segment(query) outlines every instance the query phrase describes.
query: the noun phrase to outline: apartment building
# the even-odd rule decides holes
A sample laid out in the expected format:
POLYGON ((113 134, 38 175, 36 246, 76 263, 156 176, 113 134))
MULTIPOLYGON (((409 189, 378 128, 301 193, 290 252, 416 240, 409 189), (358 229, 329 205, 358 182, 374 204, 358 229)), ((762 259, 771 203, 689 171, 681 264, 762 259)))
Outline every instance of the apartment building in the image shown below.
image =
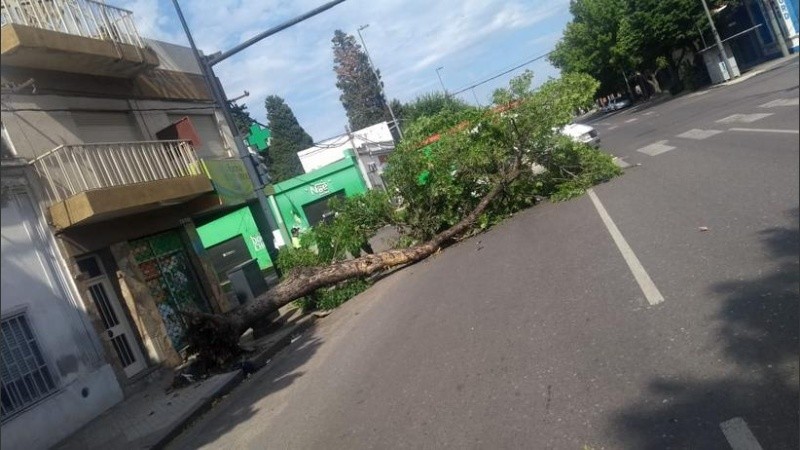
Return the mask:
POLYGON ((186 324, 180 310, 222 312, 233 307, 220 288, 221 281, 200 239, 196 228, 246 207, 261 230, 267 230, 265 218, 253 198, 253 190, 220 111, 215 108, 191 49, 139 36, 131 12, 94 0, 3 0, 2 5, 2 300, 2 448, 48 448, 123 398, 157 370, 178 366, 186 355, 186 324))

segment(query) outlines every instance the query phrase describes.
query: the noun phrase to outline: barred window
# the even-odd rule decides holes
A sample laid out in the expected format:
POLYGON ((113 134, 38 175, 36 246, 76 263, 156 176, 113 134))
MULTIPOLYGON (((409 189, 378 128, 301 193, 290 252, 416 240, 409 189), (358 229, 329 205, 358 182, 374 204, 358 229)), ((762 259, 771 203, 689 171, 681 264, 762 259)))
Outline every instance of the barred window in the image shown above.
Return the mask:
POLYGON ((3 318, 0 324, 2 335, 2 344, 0 348, 0 354, 2 358, 2 366, 0 370, 2 385, 0 396, 2 407, 0 419, 5 421, 21 411, 45 397, 56 390, 56 385, 48 369, 25 315, 18 314, 7 318, 3 318))

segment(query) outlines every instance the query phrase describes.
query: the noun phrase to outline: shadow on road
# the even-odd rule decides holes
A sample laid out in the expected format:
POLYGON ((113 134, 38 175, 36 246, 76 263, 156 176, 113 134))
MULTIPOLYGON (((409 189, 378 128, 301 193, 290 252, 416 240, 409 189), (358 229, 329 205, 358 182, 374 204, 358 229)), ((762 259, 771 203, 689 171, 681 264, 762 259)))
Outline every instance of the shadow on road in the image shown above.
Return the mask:
POLYGON ((676 381, 672 379, 658 378, 652 380, 648 387, 650 395, 673 399, 667 403, 642 403, 629 406, 616 414, 613 428, 632 449, 698 449, 717 448, 724 439, 718 424, 733 417, 743 417, 764 449, 797 449, 800 445, 798 434, 798 302, 800 298, 800 273, 798 232, 798 209, 789 212, 793 223, 792 227, 767 229, 759 232, 766 252, 776 263, 772 272, 756 274, 749 280, 735 280, 711 286, 710 291, 724 296, 716 318, 719 322, 716 333, 727 357, 739 368, 724 378, 712 380, 702 379, 676 381))
POLYGON ((169 445, 167 449, 194 449, 211 444, 221 437, 233 431, 239 425, 250 420, 258 410, 256 403, 266 399, 268 404, 264 406, 269 408, 269 398, 293 383, 305 373, 299 370, 317 351, 322 343, 320 338, 310 338, 311 332, 307 331, 298 341, 290 345, 275 357, 273 362, 251 376, 213 407, 209 413, 195 422, 169 445))

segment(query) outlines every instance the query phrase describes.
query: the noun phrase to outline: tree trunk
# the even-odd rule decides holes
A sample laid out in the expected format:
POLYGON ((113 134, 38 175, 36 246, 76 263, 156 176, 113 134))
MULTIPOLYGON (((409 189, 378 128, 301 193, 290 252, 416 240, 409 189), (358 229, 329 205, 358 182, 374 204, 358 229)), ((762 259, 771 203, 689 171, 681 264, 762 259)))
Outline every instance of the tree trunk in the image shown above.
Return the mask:
POLYGON ((496 185, 467 216, 450 228, 438 234, 427 242, 405 249, 385 251, 335 263, 325 267, 295 269, 281 282, 256 299, 223 315, 187 313, 190 325, 188 335, 191 348, 205 364, 221 366, 228 362, 239 353, 238 342, 241 334, 255 322, 294 300, 310 294, 321 288, 328 287, 349 279, 366 277, 393 267, 416 263, 435 253, 445 243, 469 230, 477 219, 497 196, 504 190, 506 185, 518 177, 521 172, 517 165, 505 178, 503 182, 496 185))

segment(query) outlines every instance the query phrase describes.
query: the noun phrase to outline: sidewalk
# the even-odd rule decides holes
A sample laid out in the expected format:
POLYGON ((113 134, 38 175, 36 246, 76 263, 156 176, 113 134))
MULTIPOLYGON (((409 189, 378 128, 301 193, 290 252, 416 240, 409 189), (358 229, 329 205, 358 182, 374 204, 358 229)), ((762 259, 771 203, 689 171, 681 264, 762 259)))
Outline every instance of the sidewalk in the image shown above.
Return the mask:
POLYGON ((250 373, 263 367, 276 354, 294 341, 297 337, 314 324, 318 316, 311 314, 303 314, 291 304, 280 310, 282 325, 275 331, 253 341, 251 333, 246 333, 241 345, 249 351, 242 369, 212 376, 179 389, 170 389, 171 373, 122 401, 89 423, 77 432, 53 448, 60 450, 131 449, 155 449, 162 448, 192 422, 214 405, 216 401, 237 386, 250 373))
POLYGON ((714 88, 733 85, 742 82, 771 70, 793 60, 798 60, 798 54, 792 54, 786 57, 777 58, 755 66, 749 69, 737 78, 712 86, 714 88))

